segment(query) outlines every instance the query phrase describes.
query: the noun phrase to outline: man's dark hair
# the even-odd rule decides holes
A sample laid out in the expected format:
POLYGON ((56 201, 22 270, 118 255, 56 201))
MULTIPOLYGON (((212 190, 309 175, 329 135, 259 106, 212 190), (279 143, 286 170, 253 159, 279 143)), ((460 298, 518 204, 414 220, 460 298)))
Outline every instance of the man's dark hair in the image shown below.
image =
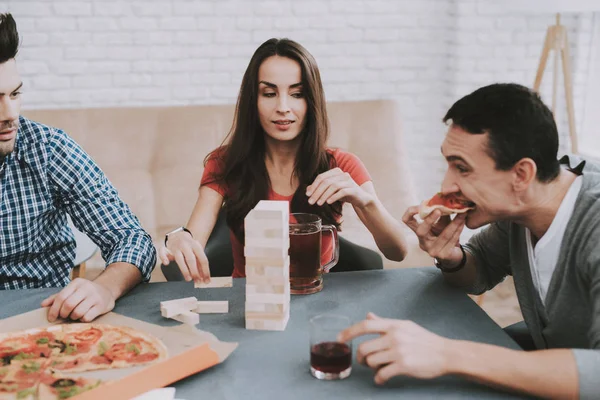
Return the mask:
POLYGON ((495 162, 497 169, 507 171, 523 158, 530 158, 537 164, 537 179, 541 182, 550 182, 559 175, 560 168, 557 156, 559 141, 558 132, 552 113, 535 92, 519 84, 493 84, 479 89, 457 101, 448 111, 442 121, 449 121, 470 134, 489 134, 488 153, 495 162))
POLYGON ((15 20, 10 13, 0 13, 0 64, 4 63, 11 59, 16 57, 18 51, 19 41, 19 37, 15 20))

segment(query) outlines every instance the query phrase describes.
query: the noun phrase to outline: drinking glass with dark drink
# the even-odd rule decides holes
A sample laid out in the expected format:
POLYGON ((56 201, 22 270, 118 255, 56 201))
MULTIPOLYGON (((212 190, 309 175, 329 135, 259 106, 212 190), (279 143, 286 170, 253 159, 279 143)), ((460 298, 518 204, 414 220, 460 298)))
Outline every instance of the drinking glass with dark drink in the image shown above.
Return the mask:
POLYGON ((344 316, 329 314, 324 314, 311 318, 310 323, 310 365, 311 374, 318 379, 329 380, 343 379, 349 376, 351 372, 352 358, 352 351, 351 342, 343 343, 337 341, 337 335, 343 330, 350 326, 350 319, 344 316))
POLYGON ((319 292, 323 287, 323 283, 322 274, 328 271, 337 264, 339 256, 339 245, 336 228, 332 225, 322 225, 321 219, 317 215, 304 213, 294 213, 290 215, 289 226, 290 248, 289 252, 290 258, 290 288, 292 294, 309 294, 319 292), (329 231, 331 235, 332 250, 332 258, 324 265, 321 264, 321 253, 322 231, 329 231))

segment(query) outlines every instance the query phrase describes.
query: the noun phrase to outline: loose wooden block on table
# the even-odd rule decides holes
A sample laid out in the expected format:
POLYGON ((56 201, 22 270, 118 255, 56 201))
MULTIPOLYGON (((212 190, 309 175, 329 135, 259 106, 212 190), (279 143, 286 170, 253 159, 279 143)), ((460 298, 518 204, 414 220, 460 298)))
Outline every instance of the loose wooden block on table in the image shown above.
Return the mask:
POLYGON ((228 287, 232 287, 232 277, 211 277, 211 281, 207 284, 203 283, 195 283, 194 286, 196 288, 215 288, 228 287))
POLYGON ((197 325, 199 322, 199 314, 196 313, 191 311, 187 311, 180 314, 176 315, 172 317, 171 318, 177 321, 190 325, 197 325))
POLYGON ((198 301, 197 306, 194 311, 201 314, 204 313, 228 313, 228 305, 229 305, 228 301, 198 301))
POLYGON ((185 298, 177 299, 165 301, 160 302, 160 307, 162 317, 171 318, 180 313, 189 311, 195 308, 198 300, 194 297, 189 297, 185 298))

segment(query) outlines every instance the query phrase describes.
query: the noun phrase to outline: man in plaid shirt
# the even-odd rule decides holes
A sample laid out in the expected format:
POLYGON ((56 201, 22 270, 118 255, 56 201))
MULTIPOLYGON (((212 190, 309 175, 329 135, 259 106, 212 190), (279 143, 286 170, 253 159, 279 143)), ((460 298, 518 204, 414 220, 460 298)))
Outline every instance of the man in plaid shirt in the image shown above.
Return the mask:
POLYGON ((59 317, 89 321, 113 309, 116 299, 143 280, 148 281, 156 260, 156 251, 149 236, 99 168, 80 146, 62 131, 29 120, 19 115, 22 83, 16 67, 16 57, 19 40, 15 22, 11 14, 0 14, 0 289, 13 289, 43 287, 64 287, 60 292, 44 300, 41 305, 49 308, 48 319, 52 321, 59 317), (67 213, 71 216, 76 227, 87 234, 100 248, 108 267, 93 281, 78 278, 71 282, 69 277, 73 264, 76 246, 73 235, 67 223, 67 213))

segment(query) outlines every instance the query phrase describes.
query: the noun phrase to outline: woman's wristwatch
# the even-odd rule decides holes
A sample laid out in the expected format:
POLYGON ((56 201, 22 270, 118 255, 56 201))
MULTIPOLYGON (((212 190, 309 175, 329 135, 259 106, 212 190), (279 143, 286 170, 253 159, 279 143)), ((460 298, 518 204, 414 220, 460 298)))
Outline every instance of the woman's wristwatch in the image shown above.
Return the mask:
POLYGON ((465 265, 467 260, 467 257, 466 252, 461 244, 458 245, 458 246, 462 252, 462 259, 460 263, 455 267, 451 268, 445 268, 441 266, 441 262, 436 258, 434 258, 434 265, 443 272, 446 273, 452 273, 460 271, 465 265))
POLYGON ((169 235, 182 231, 188 232, 193 239, 193 237, 192 233, 186 228, 182 226, 182 227, 177 228, 167 233, 166 233, 164 242, 165 248, 167 245, 167 243, 169 235))

